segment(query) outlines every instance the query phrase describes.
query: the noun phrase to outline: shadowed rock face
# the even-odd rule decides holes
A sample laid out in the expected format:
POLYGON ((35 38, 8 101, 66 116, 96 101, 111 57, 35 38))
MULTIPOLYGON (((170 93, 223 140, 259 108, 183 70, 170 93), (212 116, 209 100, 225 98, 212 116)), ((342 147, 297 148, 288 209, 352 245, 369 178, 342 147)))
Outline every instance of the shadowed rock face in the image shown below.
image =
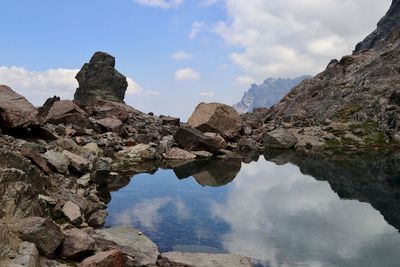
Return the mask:
POLYGON ((355 155, 336 155, 332 156, 316 155, 309 156, 298 153, 294 151, 288 151, 284 152, 275 150, 277 151, 267 151, 263 156, 269 161, 275 162, 279 165, 289 163, 297 165, 302 173, 313 176, 316 180, 327 181, 340 198, 347 199, 355 199, 360 201, 369 203, 382 214, 387 222, 399 230, 400 228, 400 154, 386 154, 382 152, 377 152, 369 154, 355 155))
POLYGON ((127 82, 126 77, 119 73, 115 68, 115 58, 107 53, 101 52, 96 52, 92 57, 89 63, 85 63, 80 71, 76 76, 79 83, 79 87, 74 96, 74 101, 80 105, 86 106, 99 100, 106 100, 118 102, 123 102, 128 85, 127 82))
POLYGON ((377 29, 363 40, 362 42, 358 43, 356 47, 354 52, 359 52, 365 49, 370 49, 380 45, 393 31, 399 29, 400 25, 400 0, 393 0, 392 4, 389 10, 385 16, 379 21, 377 25, 377 29))

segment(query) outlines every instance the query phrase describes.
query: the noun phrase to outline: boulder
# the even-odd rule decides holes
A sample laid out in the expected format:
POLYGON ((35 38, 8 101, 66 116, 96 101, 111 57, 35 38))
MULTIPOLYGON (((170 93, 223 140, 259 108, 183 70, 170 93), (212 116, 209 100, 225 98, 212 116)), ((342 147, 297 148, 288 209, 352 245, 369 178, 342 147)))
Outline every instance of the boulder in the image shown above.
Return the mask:
POLYGON ((89 62, 84 64, 82 68, 76 76, 79 86, 74 96, 74 101, 80 105, 86 106, 98 100, 106 100, 118 102, 123 102, 128 85, 126 77, 119 73, 115 68, 115 58, 107 53, 101 52, 96 52, 92 57, 89 62))
POLYGON ((210 267, 208 266, 219 267, 231 266, 240 267, 251 267, 253 266, 251 258, 233 254, 215 254, 195 253, 173 252, 169 252, 167 253, 163 253, 161 257, 165 258, 171 262, 176 264, 180 264, 185 266, 202 267, 210 267))
POLYGON ((90 257, 85 259, 80 265, 80 267, 124 267, 124 257, 122 252, 118 250, 110 250, 108 251, 100 252, 90 257))
POLYGON ((61 100, 63 101, 58 101, 53 104, 48 113, 45 119, 45 123, 56 124, 54 125, 62 124, 70 124, 79 126, 85 128, 92 128, 92 125, 88 119, 85 111, 80 108, 73 102, 69 100, 61 100))
POLYGON ((68 168, 69 162, 67 157, 63 154, 59 152, 51 150, 49 150, 43 155, 51 167, 52 167, 57 171, 62 174, 67 174, 68 172, 68 168))
POLYGON ((73 224, 77 226, 79 226, 82 222, 82 215, 80 207, 78 205, 71 201, 67 201, 64 205, 62 209, 62 211, 65 217, 73 224))
POLYGON ((42 106, 38 108, 39 116, 43 118, 45 118, 47 116, 50 109, 53 105, 56 102, 61 100, 60 97, 56 96, 55 96, 51 98, 48 98, 42 106))
POLYGON ((57 225, 47 218, 35 217, 30 217, 22 220, 19 225, 19 230, 22 240, 29 242, 34 243, 38 249, 40 253, 46 256, 51 256, 58 247, 59 247, 63 240, 63 235, 61 231, 57 225))
POLYGON ((106 218, 108 214, 107 210, 98 210, 89 217, 88 222, 89 226, 97 228, 102 227, 104 226, 106 218))
POLYGON ((216 103, 200 103, 195 110, 191 116, 188 121, 189 126, 196 128, 203 132, 209 132, 222 133, 226 131, 231 131, 240 130, 241 126, 241 119, 239 115, 233 107, 224 104, 216 103))
POLYGON ((298 140, 295 135, 291 132, 283 128, 279 128, 272 131, 266 133, 263 138, 263 144, 265 148, 269 148, 286 149, 293 148, 298 142, 298 140))
POLYGON ((85 107, 85 109, 89 115, 98 120, 106 118, 114 118, 118 119, 124 123, 129 117, 134 116, 140 114, 140 112, 132 107, 123 103, 116 102, 104 100, 96 100, 96 101, 85 107))
POLYGON ((31 126, 36 126, 40 123, 37 110, 35 108, 31 103, 26 100, 26 98, 13 91, 10 87, 4 85, 0 85, 0 128, 23 128, 31 126))
POLYGON ((227 144, 224 138, 219 134, 217 133, 208 132, 204 133, 206 136, 210 137, 216 141, 221 149, 222 149, 226 148, 227 144))
POLYGON ((186 160, 195 159, 196 157, 196 155, 194 154, 179 148, 175 147, 173 147, 164 154, 164 158, 170 160, 186 160))
POLYGON ((23 242, 19 244, 17 253, 14 258, 4 261, 3 262, 0 258, 0 266, 9 267, 41 267, 41 265, 39 259, 39 253, 35 245, 35 244, 27 242, 23 242))
POLYGON ((102 118, 104 119, 97 120, 96 123, 104 128, 106 131, 117 132, 117 133, 121 131, 123 125, 122 121, 116 118, 102 118))
POLYGON ((110 175, 112 159, 107 157, 98 157, 94 161, 90 177, 90 180, 97 184, 101 185, 106 183, 110 175))
POLYGON ((94 251, 95 240, 88 235, 88 234, 81 230, 73 228, 63 232, 65 238, 63 243, 61 247, 60 253, 61 257, 65 259, 76 260, 81 260, 88 256, 90 256, 94 251))
POLYGON ((109 241, 114 242, 115 248, 121 250, 125 256, 126 261, 124 266, 155 266, 158 258, 160 254, 156 245, 147 237, 140 232, 133 228, 128 226, 123 226, 106 229, 95 230, 94 238, 99 241, 109 241))
POLYGON ((134 160, 142 160, 140 159, 148 160, 152 160, 156 158, 156 149, 150 146, 150 145, 143 144, 139 144, 132 147, 127 147, 117 153, 118 157, 127 157, 134 160))
POLYGON ((166 116, 162 116, 162 118, 160 115, 161 120, 163 125, 172 125, 179 126, 180 124, 180 118, 166 116))
POLYGON ((213 153, 217 152, 221 148, 219 143, 212 138, 205 135, 200 131, 196 129, 188 127, 178 129, 174 137, 174 138, 181 147, 188 151, 207 151, 213 153))
POLYGON ((79 173, 83 173, 89 170, 89 162, 84 158, 67 150, 64 150, 62 154, 68 159, 70 165, 75 172, 79 173))

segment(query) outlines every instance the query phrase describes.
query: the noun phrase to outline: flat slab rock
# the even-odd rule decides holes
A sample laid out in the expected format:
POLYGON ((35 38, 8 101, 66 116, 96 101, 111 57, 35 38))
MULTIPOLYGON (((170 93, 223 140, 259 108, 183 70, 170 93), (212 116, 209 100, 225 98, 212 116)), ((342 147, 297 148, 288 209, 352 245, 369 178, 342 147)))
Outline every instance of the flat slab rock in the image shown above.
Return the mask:
POLYGON ((251 258, 233 254, 215 254, 195 253, 173 252, 169 252, 167 253, 163 253, 162 257, 167 259, 172 262, 178 264, 182 264, 186 266, 201 267, 211 267, 209 266, 218 267, 234 266, 237 267, 249 267, 253 266, 251 258))
POLYGON ((160 254, 156 245, 147 237, 137 230, 129 226, 121 226, 107 229, 96 230, 94 237, 96 240, 101 239, 114 242, 117 245, 116 248, 122 251, 126 256, 127 262, 125 262, 126 266, 139 266, 156 265, 157 259, 160 254))

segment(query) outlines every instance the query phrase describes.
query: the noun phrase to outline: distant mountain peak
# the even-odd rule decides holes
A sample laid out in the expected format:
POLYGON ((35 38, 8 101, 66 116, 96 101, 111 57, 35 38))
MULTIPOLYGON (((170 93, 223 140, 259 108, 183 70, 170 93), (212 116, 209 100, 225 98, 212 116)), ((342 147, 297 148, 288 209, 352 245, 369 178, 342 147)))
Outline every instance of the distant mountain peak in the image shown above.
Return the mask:
POLYGON ((250 112, 255 108, 266 107, 270 107, 281 100, 292 88, 296 86, 302 81, 307 78, 310 78, 310 76, 301 76, 292 79, 286 78, 268 78, 261 84, 252 84, 251 86, 244 94, 241 101, 234 105, 234 107, 239 113, 243 113, 250 112))

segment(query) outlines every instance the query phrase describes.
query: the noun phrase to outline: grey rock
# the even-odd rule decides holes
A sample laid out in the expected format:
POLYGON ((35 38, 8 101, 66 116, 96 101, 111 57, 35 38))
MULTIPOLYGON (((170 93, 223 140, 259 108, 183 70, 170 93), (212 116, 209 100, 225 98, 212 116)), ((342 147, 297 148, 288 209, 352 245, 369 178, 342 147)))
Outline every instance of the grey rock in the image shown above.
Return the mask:
POLYGON ((62 174, 68 174, 68 168, 69 162, 67 158, 64 154, 61 153, 56 151, 51 150, 49 151, 48 151, 43 155, 51 167, 52 167, 57 171, 62 174))
POLYGON ((218 267, 234 266, 237 267, 251 267, 253 266, 251 258, 233 254, 215 254, 195 253, 173 252, 169 252, 167 253, 163 253, 162 257, 167 259, 172 262, 177 264, 181 264, 186 266, 201 267, 211 267, 209 266, 218 267))
POLYGON ((31 217, 21 220, 19 226, 19 230, 22 240, 29 242, 34 243, 38 249, 40 253, 46 256, 51 256, 58 247, 59 247, 63 240, 63 235, 61 231, 57 225, 53 223, 50 219, 46 218, 36 217, 31 217))
POLYGON ((271 148, 286 149, 294 147, 297 144, 298 140, 294 134, 287 130, 282 128, 280 128, 266 133, 263 138, 263 144, 265 148, 271 148))
POLYGON ((97 184, 105 184, 110 176, 111 167, 112 159, 107 157, 98 157, 94 162, 90 177, 91 181, 92 181, 97 184))
POLYGON ((147 237, 140 232, 133 228, 128 226, 122 226, 113 228, 97 230, 95 232, 94 238, 102 240, 111 241, 117 244, 115 248, 120 250, 125 254, 126 258, 125 266, 146 266, 148 265, 155 266, 157 259, 160 254, 156 245, 147 237))
POLYGON ((175 147, 173 147, 164 154, 164 158, 168 160, 186 160, 195 159, 196 157, 196 155, 194 154, 179 148, 175 147))
POLYGON ((88 63, 85 63, 80 71, 76 76, 79 83, 79 87, 74 96, 74 101, 81 105, 88 105, 98 100, 106 100, 118 102, 123 102, 128 85, 126 78, 115 69, 115 58, 107 53, 101 52, 96 52, 92 57, 88 63))
POLYGON ((17 255, 15 255, 15 258, 7 261, 1 261, 0 259, 0 266, 9 267, 41 267, 39 260, 39 253, 35 245, 35 244, 27 242, 23 242, 19 244, 18 249, 17 255))
POLYGON ((109 213, 105 210, 98 210, 89 217, 88 222, 89 226, 97 228, 104 226, 106 218, 108 214, 109 213))
POLYGON ((85 172, 88 171, 89 167, 89 162, 84 158, 67 150, 65 150, 64 149, 63 154, 68 160, 70 165, 74 171, 80 174, 85 172))

